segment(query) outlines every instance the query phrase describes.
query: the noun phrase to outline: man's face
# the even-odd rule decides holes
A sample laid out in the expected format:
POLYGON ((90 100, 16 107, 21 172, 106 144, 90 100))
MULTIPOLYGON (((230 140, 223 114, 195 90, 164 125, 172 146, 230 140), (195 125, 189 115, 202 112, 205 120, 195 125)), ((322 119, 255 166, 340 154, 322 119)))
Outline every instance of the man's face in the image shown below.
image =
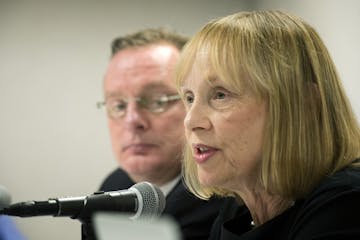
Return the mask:
POLYGON ((106 73, 104 82, 105 100, 110 101, 121 99, 127 99, 125 114, 119 118, 108 117, 108 121, 113 151, 120 165, 130 176, 136 182, 149 181, 160 185, 170 180, 179 174, 181 166, 180 161, 184 135, 183 120, 186 112, 181 101, 174 101, 169 103, 164 112, 156 113, 149 111, 136 102, 135 98, 162 94, 171 95, 177 94, 173 77, 174 69, 180 52, 173 46, 164 44, 159 44, 122 50, 115 55, 110 62, 106 73))

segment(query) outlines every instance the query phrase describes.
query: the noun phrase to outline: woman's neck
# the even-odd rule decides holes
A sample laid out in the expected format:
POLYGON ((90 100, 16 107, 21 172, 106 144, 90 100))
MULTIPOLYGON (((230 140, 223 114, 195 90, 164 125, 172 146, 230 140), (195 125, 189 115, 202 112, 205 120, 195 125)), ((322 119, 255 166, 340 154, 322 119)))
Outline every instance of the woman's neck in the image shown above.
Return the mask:
POLYGON ((285 199, 281 197, 276 195, 272 195, 268 193, 264 190, 260 191, 248 191, 245 195, 243 191, 240 195, 244 203, 248 208, 250 212, 254 222, 255 226, 260 225, 281 214, 287 209, 293 205, 293 201, 291 200, 285 199))

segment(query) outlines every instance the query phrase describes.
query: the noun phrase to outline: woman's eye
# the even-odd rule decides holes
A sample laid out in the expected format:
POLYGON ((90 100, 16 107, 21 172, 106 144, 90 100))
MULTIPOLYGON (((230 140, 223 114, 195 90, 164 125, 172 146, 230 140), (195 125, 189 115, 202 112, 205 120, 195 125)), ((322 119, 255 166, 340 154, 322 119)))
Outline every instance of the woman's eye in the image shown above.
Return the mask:
POLYGON ((223 89, 214 89, 212 96, 213 100, 222 100, 228 98, 230 94, 229 92, 223 89))
POLYGON ((224 92, 220 91, 216 91, 214 95, 214 98, 217 99, 223 99, 228 95, 224 92))
POLYGON ((194 97, 190 94, 186 94, 185 97, 185 102, 188 103, 193 103, 194 99, 194 97))
POLYGON ((223 110, 224 110, 232 106, 235 102, 234 94, 226 89, 223 88, 223 87, 219 87, 214 89, 213 90, 210 94, 209 103, 214 109, 223 110))

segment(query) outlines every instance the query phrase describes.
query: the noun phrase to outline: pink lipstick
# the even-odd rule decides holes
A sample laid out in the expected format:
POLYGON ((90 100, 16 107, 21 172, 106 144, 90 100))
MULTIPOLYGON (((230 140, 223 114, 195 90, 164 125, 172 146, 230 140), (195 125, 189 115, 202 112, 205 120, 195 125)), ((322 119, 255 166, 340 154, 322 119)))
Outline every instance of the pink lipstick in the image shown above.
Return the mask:
POLYGON ((194 153, 193 151, 193 153, 195 161, 199 164, 201 164, 205 162, 213 156, 219 150, 217 149, 206 145, 200 144, 193 144, 194 153))

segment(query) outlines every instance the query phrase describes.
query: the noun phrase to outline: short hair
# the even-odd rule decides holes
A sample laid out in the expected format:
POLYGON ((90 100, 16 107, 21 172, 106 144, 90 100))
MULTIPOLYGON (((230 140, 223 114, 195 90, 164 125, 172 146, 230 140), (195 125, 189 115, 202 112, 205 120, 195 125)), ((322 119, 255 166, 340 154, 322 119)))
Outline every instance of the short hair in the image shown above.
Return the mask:
MULTIPOLYGON (((246 87, 260 100, 266 102, 268 107, 268 118, 264 134, 262 161, 260 167, 259 182, 269 193, 279 195, 287 199, 297 199, 305 196, 324 178, 347 166, 355 166, 354 159, 360 156, 360 132, 357 120, 345 93, 333 62, 323 42, 315 30, 301 18, 279 11, 269 10, 237 13, 209 22, 192 38, 183 50, 177 67, 176 80, 179 91, 182 84, 194 65, 206 68, 210 66, 217 76, 235 91, 240 91, 246 87)), ((184 155, 183 175, 188 188, 199 197, 206 199, 215 194, 224 196, 237 194, 228 190, 216 187, 200 185, 197 175, 197 167, 192 157, 190 147, 186 145, 184 155)))
POLYGON ((170 44, 174 46, 179 50, 181 50, 188 40, 188 37, 179 34, 173 31, 168 30, 164 28, 147 28, 149 29, 144 29, 134 33, 128 34, 124 36, 116 38, 112 41, 111 47, 111 51, 112 57, 121 50, 129 48, 146 46, 148 45, 162 43, 166 43, 170 44))

